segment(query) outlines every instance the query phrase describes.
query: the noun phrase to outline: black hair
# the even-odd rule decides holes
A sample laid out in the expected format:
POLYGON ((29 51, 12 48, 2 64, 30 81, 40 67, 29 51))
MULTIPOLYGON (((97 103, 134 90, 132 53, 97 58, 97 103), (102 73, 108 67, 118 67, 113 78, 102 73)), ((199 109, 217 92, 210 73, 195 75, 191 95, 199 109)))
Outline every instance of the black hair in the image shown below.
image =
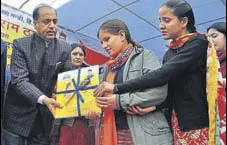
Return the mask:
POLYGON ((127 42, 132 44, 134 46, 142 47, 141 45, 134 41, 133 40, 131 37, 130 31, 129 30, 126 24, 122 21, 118 19, 112 19, 105 21, 100 27, 98 31, 97 36, 99 39, 99 32, 102 30, 107 31, 107 32, 112 34, 114 35, 118 35, 120 31, 124 31, 125 33, 126 38, 127 42))
POLYGON ((86 56, 86 52, 84 46, 80 44, 76 43, 72 43, 71 46, 72 49, 70 50, 72 51, 76 48, 78 47, 81 48, 82 52, 83 50, 84 56, 86 56))
POLYGON ((226 22, 218 22, 211 25, 211 26, 207 28, 207 33, 210 29, 214 28, 212 29, 215 29, 220 32, 224 34, 226 38, 226 22))
POLYGON ((161 5, 161 7, 166 6, 172 10, 174 15, 180 20, 181 20, 186 17, 188 18, 187 31, 191 33, 192 33, 196 32, 195 21, 194 13, 193 12, 192 8, 190 4, 184 0, 169 0, 167 1, 161 5))
POLYGON ((33 15, 32 13, 33 19, 34 20, 38 20, 39 18, 39 11, 40 9, 45 7, 48 8, 53 9, 55 12, 57 16, 57 12, 54 8, 47 4, 39 4, 38 7, 37 5, 33 11, 33 15))

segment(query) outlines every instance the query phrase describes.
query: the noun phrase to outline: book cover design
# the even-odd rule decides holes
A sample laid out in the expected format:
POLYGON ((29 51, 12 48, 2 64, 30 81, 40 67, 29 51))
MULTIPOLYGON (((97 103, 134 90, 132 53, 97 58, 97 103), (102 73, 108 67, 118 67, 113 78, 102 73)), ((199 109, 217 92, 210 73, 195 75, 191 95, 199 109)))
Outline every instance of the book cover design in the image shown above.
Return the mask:
POLYGON ((56 101, 62 104, 64 108, 58 109, 60 108, 56 108, 55 114, 55 118, 65 118, 83 116, 89 111, 91 110, 95 112, 101 112, 101 110, 96 104, 96 100, 93 94, 94 89, 99 85, 99 66, 97 65, 95 66, 87 67, 76 70, 69 71, 58 74, 57 87, 56 97, 56 101))

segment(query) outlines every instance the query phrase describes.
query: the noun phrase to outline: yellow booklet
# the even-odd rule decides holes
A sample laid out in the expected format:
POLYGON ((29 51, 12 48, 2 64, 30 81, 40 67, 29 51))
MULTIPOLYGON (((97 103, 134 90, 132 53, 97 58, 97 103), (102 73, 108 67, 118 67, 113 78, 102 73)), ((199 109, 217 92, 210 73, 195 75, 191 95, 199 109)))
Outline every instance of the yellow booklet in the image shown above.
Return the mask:
POLYGON ((96 102, 96 98, 93 96, 93 92, 95 88, 99 85, 99 66, 97 65, 95 66, 87 67, 76 70, 69 71, 58 74, 57 86, 56 97, 56 101, 63 105, 63 108, 59 109, 60 108, 56 108, 55 114, 55 118, 67 118, 71 117, 84 116, 87 112, 91 110, 98 113, 102 110, 97 106, 96 102))

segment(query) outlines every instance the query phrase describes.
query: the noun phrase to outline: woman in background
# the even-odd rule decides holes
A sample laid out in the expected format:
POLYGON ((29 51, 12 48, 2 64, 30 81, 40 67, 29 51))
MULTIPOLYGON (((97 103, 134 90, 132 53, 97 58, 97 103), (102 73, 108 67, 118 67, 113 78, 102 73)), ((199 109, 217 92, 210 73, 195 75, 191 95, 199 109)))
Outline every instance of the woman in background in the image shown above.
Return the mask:
MULTIPOLYGON (((81 117, 77 117, 62 119, 55 119, 54 124, 55 132, 52 133, 52 139, 54 143, 51 144, 56 145, 95 145, 95 135, 93 123, 84 117, 83 116, 81 117)), ((79 44, 74 43, 71 45, 72 49, 71 55, 72 61, 72 63, 75 69, 78 69, 83 67, 87 67, 88 65, 84 63, 85 58, 86 54, 85 50, 83 46, 79 44)))
MULTIPOLYGON (((224 22, 217 22, 210 26, 207 30, 208 35, 211 41, 212 41, 217 52, 217 54, 220 64, 221 71, 225 87, 226 89, 226 23, 224 22)), ((218 141, 220 140, 220 144, 223 145, 227 144, 226 143, 226 95, 222 95, 219 99, 218 97, 218 105, 217 122, 217 126, 216 127, 220 130, 216 132, 220 133, 217 136, 219 137, 215 139, 218 141)))
POLYGON ((217 52, 217 56, 218 56, 221 68, 222 75, 225 81, 226 81, 226 22, 217 22, 210 26, 207 30, 208 35, 211 41, 212 41, 217 52))

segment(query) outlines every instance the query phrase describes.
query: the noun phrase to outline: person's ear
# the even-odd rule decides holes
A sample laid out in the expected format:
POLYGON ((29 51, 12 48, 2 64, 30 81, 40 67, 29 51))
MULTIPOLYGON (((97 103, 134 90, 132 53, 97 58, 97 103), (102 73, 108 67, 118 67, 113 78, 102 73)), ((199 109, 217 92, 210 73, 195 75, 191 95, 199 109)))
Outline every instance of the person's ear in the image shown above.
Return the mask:
POLYGON ((36 28, 38 24, 38 21, 36 20, 33 21, 34 27, 35 28, 36 28))
POLYGON ((188 21, 188 17, 184 17, 183 19, 182 17, 181 24, 182 22, 182 27, 185 28, 187 28, 188 21))
POLYGON ((120 39, 122 42, 125 41, 126 37, 125 32, 122 30, 119 31, 120 39))

